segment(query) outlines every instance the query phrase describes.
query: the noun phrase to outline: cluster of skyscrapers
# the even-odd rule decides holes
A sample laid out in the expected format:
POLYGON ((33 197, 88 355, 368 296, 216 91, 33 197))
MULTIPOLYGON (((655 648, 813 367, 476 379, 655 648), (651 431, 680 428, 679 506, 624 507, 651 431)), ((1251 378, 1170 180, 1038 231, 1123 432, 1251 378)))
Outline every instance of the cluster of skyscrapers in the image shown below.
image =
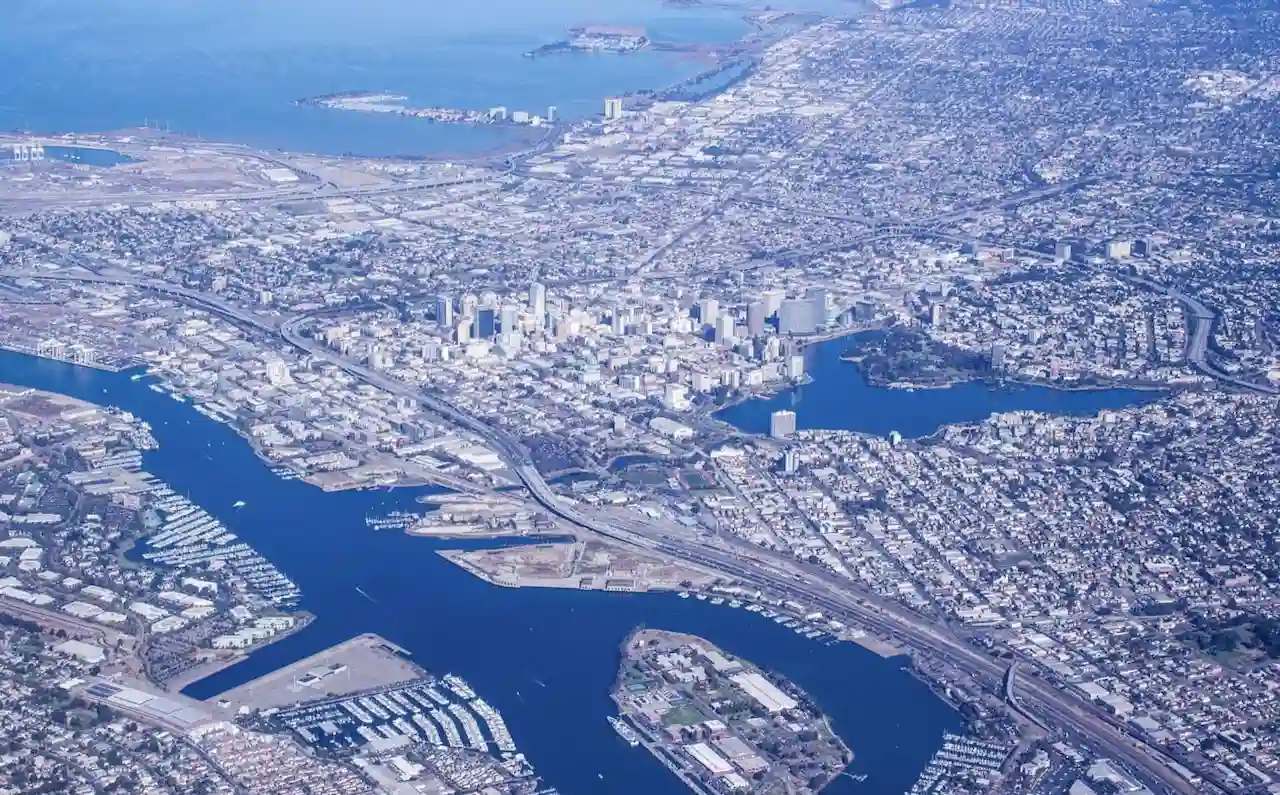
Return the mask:
MULTIPOLYGON (((772 347, 769 358, 778 358, 787 348, 781 337, 811 334, 828 325, 830 321, 827 290, 812 287, 803 297, 788 297, 782 289, 767 290, 745 307, 745 320, 738 311, 722 307, 715 297, 702 297, 690 307, 687 331, 694 332, 700 327, 707 330, 715 344, 730 346, 748 340, 760 340, 761 344, 772 347), (765 335, 769 323, 776 325, 777 335, 765 335)), ((543 284, 535 283, 530 286, 526 306, 500 301, 495 293, 467 294, 457 301, 450 295, 435 296, 432 315, 451 342, 462 343, 496 340, 500 335, 530 330, 555 329, 566 318, 548 314, 547 291, 543 284)), ((647 323, 631 308, 620 302, 607 307, 598 319, 610 326, 614 334, 622 336, 632 332, 646 333, 647 323)))
MULTIPOLYGON (((433 314, 438 326, 447 330, 452 341, 460 343, 483 340, 492 340, 501 333, 516 334, 521 326, 521 307, 511 304, 499 306, 496 294, 487 293, 478 297, 473 294, 464 295, 456 307, 452 297, 444 294, 435 296, 433 314)), ((527 317, 536 329, 546 326, 546 287, 539 283, 535 283, 530 286, 527 310, 527 317)))

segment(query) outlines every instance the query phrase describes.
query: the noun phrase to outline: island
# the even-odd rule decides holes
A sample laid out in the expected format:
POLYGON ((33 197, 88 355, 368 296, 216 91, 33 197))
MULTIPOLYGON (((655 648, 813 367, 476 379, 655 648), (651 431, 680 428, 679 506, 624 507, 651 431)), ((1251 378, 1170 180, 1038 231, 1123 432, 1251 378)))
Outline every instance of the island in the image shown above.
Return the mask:
POLYGON ((852 760, 852 752, 832 730, 826 717, 797 686, 720 650, 706 640, 692 635, 641 628, 624 640, 619 674, 611 695, 621 714, 609 720, 621 737, 632 746, 643 745, 696 793, 817 793, 826 787, 852 760))
POLYGON ((841 360, 855 363, 869 384, 879 387, 910 388, 938 388, 990 375, 992 370, 990 357, 945 344, 917 330, 903 327, 891 327, 858 335, 856 343, 842 354, 841 360))

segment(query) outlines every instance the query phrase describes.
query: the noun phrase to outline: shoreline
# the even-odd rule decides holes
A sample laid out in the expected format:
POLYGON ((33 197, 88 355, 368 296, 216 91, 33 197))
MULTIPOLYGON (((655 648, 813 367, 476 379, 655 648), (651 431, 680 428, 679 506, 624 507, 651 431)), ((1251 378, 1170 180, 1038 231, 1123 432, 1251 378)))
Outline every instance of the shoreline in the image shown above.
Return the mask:
POLYGON ((79 366, 110 373, 123 373, 141 366, 138 362, 126 360, 120 363, 115 363, 108 361, 84 361, 47 355, 39 353, 37 349, 10 342, 2 342, 0 346, 0 351, 21 354, 44 360, 79 366))

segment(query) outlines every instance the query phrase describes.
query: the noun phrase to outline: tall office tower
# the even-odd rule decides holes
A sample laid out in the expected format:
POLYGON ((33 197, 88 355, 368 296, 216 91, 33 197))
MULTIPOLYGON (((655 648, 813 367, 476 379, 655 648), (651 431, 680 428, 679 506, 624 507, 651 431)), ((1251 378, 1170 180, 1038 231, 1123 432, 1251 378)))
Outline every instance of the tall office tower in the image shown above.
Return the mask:
POLYGON ((543 327, 545 323, 546 307, 546 289, 543 284, 535 282, 530 286, 529 293, 529 309, 534 317, 535 326, 539 328, 543 327))
POLYGON ((623 107, 623 102, 621 98, 606 98, 604 104, 604 118, 607 120, 614 120, 622 118, 624 114, 623 107))
POLYGON ((781 303, 778 310, 778 326, 780 334, 812 333, 816 327, 813 322, 813 305, 810 300, 796 298, 794 299, 784 299, 781 303))
POLYGON ((825 288, 817 287, 813 287, 808 290, 806 294, 806 299, 810 301, 812 309, 814 326, 815 328, 827 325, 828 315, 828 292, 825 288))
POLYGON ((1066 262, 1072 259, 1073 252, 1072 247, 1069 243, 1063 242, 1057 242, 1055 245, 1055 259, 1061 262, 1066 262))
POLYGON ((930 324, 935 328, 940 329, 945 325, 947 314, 947 307, 945 303, 937 302, 930 306, 930 324))
POLYGON ((485 307, 477 310, 472 325, 472 338, 479 340, 489 340, 496 334, 496 311, 490 307, 485 307))
POLYGON ((714 338, 716 343, 721 345, 730 346, 734 343, 735 321, 733 315, 728 312, 719 315, 716 320, 714 338))
POLYGON ((795 434, 796 428, 796 413, 786 410, 780 410, 772 413, 770 417, 770 437, 778 439, 787 438, 795 434))
POLYGON ((697 305, 698 309, 699 320, 702 325, 714 325, 719 313, 719 308, 718 301, 713 298, 704 298, 699 300, 697 305))
POLYGON ((464 316, 456 319, 454 325, 454 341, 460 344, 465 344, 469 342, 471 337, 472 320, 464 316))
POLYGON ((765 305, 763 301, 758 300, 749 303, 747 307, 747 326, 748 334, 753 337, 759 336, 763 334, 767 315, 765 311, 765 305))
POLYGON ((627 327, 628 317, 629 312, 620 304, 615 304, 611 311, 611 326, 614 334, 620 336, 625 335, 627 327))
POLYGON ((552 105, 547 108, 546 117, 547 123, 556 123, 558 115, 558 110, 557 106, 552 105))
POLYGON ((761 299, 764 304, 764 314, 765 318, 772 316, 779 311, 780 307, 786 296, 785 290, 779 289, 765 290, 761 295, 761 299))
POLYGON ((516 306, 506 305, 501 308, 499 315, 499 327, 504 334, 510 334, 518 331, 518 321, 519 311, 516 306))
POLYGON ((794 449, 789 449, 784 452, 783 467, 784 472, 788 474, 794 474, 798 469, 798 455, 794 449))
POLYGON ((1005 348, 1000 343, 996 342, 991 345, 989 354, 990 368, 992 372, 1002 372, 1004 368, 1005 348))
POLYGON ((498 304, 498 300, 497 293, 493 291, 487 291, 480 295, 479 306, 491 308, 496 308, 498 304))
POLYGON ((451 298, 447 295, 442 294, 435 297, 434 314, 437 324, 442 328, 451 328, 453 325, 453 306, 451 298))
POLYGON ((461 314, 465 317, 474 318, 476 310, 479 304, 479 300, 473 293, 467 293, 462 297, 461 304, 461 314))
POLYGON ((803 354, 795 353, 787 357, 786 364, 786 378, 793 380, 797 380, 803 377, 805 371, 803 354))

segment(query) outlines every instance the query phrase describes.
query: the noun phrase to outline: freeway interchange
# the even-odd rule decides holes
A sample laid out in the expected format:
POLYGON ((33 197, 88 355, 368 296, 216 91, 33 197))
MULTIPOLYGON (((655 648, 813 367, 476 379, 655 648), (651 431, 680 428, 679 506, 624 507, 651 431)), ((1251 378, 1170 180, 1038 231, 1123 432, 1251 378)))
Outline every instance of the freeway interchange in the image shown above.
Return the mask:
MULTIPOLYGON (((987 690, 1012 696, 1012 675, 1007 666, 931 620, 863 591, 854 583, 827 570, 736 540, 713 539, 696 531, 639 519, 619 520, 590 513, 557 497, 539 472, 521 441, 502 429, 457 409, 446 401, 341 356, 303 333, 311 317, 304 315, 271 321, 208 294, 152 280, 85 273, 7 273, 0 277, 124 285, 156 293, 212 313, 278 339, 336 367, 364 383, 413 400, 425 409, 475 434, 495 449, 534 499, 547 512, 583 530, 656 555, 672 558, 717 573, 776 598, 801 603, 834 619, 884 635, 982 685, 987 690)), ((1007 697, 1011 707, 1038 724, 1055 727, 1067 735, 1126 765, 1141 780, 1155 791, 1191 794, 1202 791, 1170 767, 1163 755, 1102 710, 1041 679, 1024 675, 1018 681, 1018 698, 1007 697)))

